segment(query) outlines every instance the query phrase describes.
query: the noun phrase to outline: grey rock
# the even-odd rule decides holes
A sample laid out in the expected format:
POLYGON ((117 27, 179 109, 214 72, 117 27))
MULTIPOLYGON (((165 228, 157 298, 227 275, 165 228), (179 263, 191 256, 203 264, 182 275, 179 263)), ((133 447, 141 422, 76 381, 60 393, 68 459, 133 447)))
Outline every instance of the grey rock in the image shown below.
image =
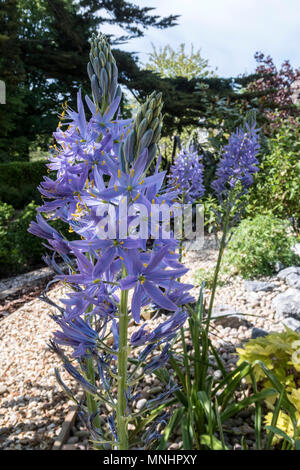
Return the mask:
POLYGON ((274 284, 269 282, 255 281, 246 281, 245 280, 244 285, 245 290, 254 292, 265 291, 272 291, 275 287, 275 285, 274 284))
POLYGON ((162 387, 160 386, 155 386, 150 389, 151 395, 155 395, 161 392, 162 392, 162 387))
POLYGON ((71 444, 65 444, 62 446, 62 450, 76 450, 76 446, 71 444))
POLYGON ((278 261, 277 261, 274 266, 275 271, 278 272, 279 272, 285 268, 284 264, 282 262, 278 261))
POLYGON ((272 304, 273 307, 276 311, 276 313, 285 317, 292 317, 300 320, 300 290, 296 289, 289 288, 286 292, 278 295, 273 299, 272 304))
POLYGON ((235 443, 234 446, 234 450, 242 450, 242 446, 238 443, 235 443))
POLYGON ((82 444, 78 444, 77 447, 79 450, 87 450, 86 446, 82 444))
POLYGON ((300 289, 300 275, 295 273, 291 273, 286 279, 286 281, 290 287, 297 288, 295 289, 300 289))
POLYGON ((179 443, 175 443, 177 442, 173 443, 168 447, 168 450, 178 450, 179 448, 179 443))
POLYGON ((238 416, 242 418, 244 421, 244 419, 249 417, 249 415, 250 417, 253 411, 252 409, 246 408, 239 412, 238 416))
POLYGON ((295 273, 300 275, 300 267, 295 266, 291 266, 291 267, 286 268, 280 271, 277 276, 278 276, 278 278, 285 280, 289 275, 295 273))
POLYGON ((296 243, 294 247, 292 247, 292 251, 297 255, 300 257, 300 243, 296 243))
POLYGON ((1 386, 0 389, 0 395, 4 394, 4 393, 8 392, 8 391, 7 387, 3 386, 1 386))
POLYGON ((76 430, 74 433, 74 435, 78 437, 78 438, 87 437, 89 436, 89 432, 84 430, 76 430))
MULTIPOLYGON (((34 285, 41 281, 47 280, 47 279, 52 277, 53 273, 53 269, 49 267, 45 267, 40 269, 36 270, 11 278, 3 279, 0 284, 0 300, 4 300, 5 298, 18 292, 21 292, 23 288, 34 285)), ((63 262, 58 266, 64 271, 66 270, 66 266, 63 262)))
POLYGON ((215 370, 213 374, 215 380, 219 380, 222 379, 223 375, 221 371, 219 370, 215 370))
POLYGON ((251 335, 251 339, 255 339, 259 337, 264 337, 268 335, 269 333, 266 331, 262 329, 254 327, 252 330, 251 335))
POLYGON ((240 427, 240 432, 243 434, 255 434, 255 430, 246 423, 241 426, 240 427))
POLYGON ((143 399, 138 400, 137 405, 136 403, 136 408, 137 410, 141 410, 146 405, 147 401, 147 400, 143 398, 143 399))
POLYGON ((220 324, 224 327, 237 328, 242 325, 248 323, 245 318, 241 314, 237 313, 235 309, 229 305, 221 304, 221 305, 214 307, 212 311, 212 319, 215 323, 220 324))
POLYGON ((293 330, 293 331, 300 332, 300 321, 295 319, 291 317, 287 317, 282 320, 282 323, 288 327, 289 328, 293 330))
POLYGON ((72 444, 70 445, 77 443, 79 440, 78 436, 73 436, 69 438, 67 442, 67 444, 72 444))
POLYGON ((282 270, 278 273, 278 278, 286 281, 290 287, 300 289, 300 267, 294 266, 292 266, 282 270))

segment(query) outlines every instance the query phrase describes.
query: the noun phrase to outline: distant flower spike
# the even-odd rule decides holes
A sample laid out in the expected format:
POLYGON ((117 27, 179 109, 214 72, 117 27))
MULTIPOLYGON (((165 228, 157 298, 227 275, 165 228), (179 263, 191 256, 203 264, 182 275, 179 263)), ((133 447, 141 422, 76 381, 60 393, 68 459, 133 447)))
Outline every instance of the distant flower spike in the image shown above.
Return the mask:
POLYGON ((200 198, 204 195, 205 189, 203 183, 203 176, 204 170, 202 162, 202 156, 199 156, 196 151, 183 149, 178 155, 170 169, 169 184, 170 188, 177 187, 182 199, 185 203, 192 202, 200 198))
POLYGON ((260 148, 259 141, 259 132, 254 123, 251 128, 248 124, 245 129, 240 128, 229 137, 229 142, 224 148, 222 156, 217 166, 216 175, 216 179, 213 181, 212 186, 219 198, 227 197, 228 191, 236 188, 238 182, 242 185, 242 192, 246 192, 248 188, 253 182, 253 174, 259 171, 258 165, 259 163, 256 157, 260 148))

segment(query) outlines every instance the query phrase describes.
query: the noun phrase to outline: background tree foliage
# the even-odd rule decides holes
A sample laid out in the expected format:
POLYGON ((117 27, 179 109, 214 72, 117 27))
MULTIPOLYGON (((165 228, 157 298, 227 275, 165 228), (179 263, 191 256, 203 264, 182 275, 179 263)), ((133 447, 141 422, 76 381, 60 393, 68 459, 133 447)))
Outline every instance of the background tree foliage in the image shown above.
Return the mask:
POLYGON ((295 120, 290 118, 283 121, 279 118, 280 126, 275 126, 274 136, 268 139, 261 157, 260 171, 255 176, 254 183, 247 197, 247 212, 249 216, 253 216, 257 213, 269 214, 272 213, 282 219, 288 218, 292 225, 296 233, 300 233, 300 209, 299 205, 300 183, 300 124, 299 119, 295 120))
MULTIPOLYGON (((85 93, 88 89, 88 79, 86 68, 89 51, 89 39, 92 32, 100 31, 103 24, 118 24, 126 34, 112 39, 112 43, 121 43, 134 37, 142 36, 145 29, 149 27, 165 28, 176 24, 177 16, 171 15, 164 19, 152 14, 153 8, 146 7, 140 8, 129 2, 121 0, 0 0, 0 58, 0 78, 6 82, 8 98, 7 106, 1 108, 1 120, 5 125, 0 127, 0 160, 4 161, 15 158, 28 158, 31 143, 38 139, 42 145, 47 144, 57 121, 57 115, 60 110, 60 103, 67 99, 73 102, 78 87, 82 88, 85 93)), ((120 65, 126 73, 126 67, 134 62, 130 54, 122 52, 120 56, 120 65)))
POLYGON ((271 109, 284 110, 289 116, 295 112, 295 105, 285 99, 277 99, 290 84, 294 76, 285 66, 278 71, 271 67, 259 67, 254 75, 227 78, 217 77, 209 70, 207 60, 202 58, 199 50, 187 52, 182 44, 177 52, 168 46, 160 50, 155 49, 149 63, 143 68, 135 55, 121 50, 122 43, 136 37, 142 36, 148 27, 167 28, 176 24, 178 17, 171 15, 163 19, 153 13, 153 8, 135 6, 132 2, 123 0, 0 0, 0 78, 7 84, 7 105, 0 106, 0 161, 29 158, 30 151, 38 146, 46 150, 57 123, 57 116, 61 109, 61 103, 68 98, 70 106, 75 106, 76 90, 81 87, 84 95, 88 90, 88 79, 86 67, 89 50, 88 40, 92 32, 99 32, 104 24, 119 25, 125 34, 110 37, 119 70, 120 83, 130 91, 137 101, 141 101, 155 89, 164 93, 164 135, 180 135, 188 129, 207 129, 214 140, 213 145, 220 146, 226 139, 226 135, 242 123, 246 111, 256 110, 258 123, 268 133, 271 109), (288 75, 289 79, 283 86, 282 77, 288 75))
POLYGON ((22 119, 26 111, 26 102, 25 104, 26 89, 24 86, 24 80, 25 74, 24 65, 21 59, 21 54, 20 45, 18 39, 18 31, 15 25, 18 23, 17 0, 0 0, 0 79, 4 81, 6 85, 6 105, 0 105, 0 161, 9 154, 12 159, 19 155, 26 153, 26 148, 27 140, 24 136, 24 129, 22 129, 22 119))
POLYGON ((189 80, 194 78, 205 77, 214 75, 213 71, 209 70, 208 61, 201 56, 201 50, 194 51, 194 47, 191 43, 190 53, 186 52, 184 43, 181 43, 177 50, 175 50, 169 45, 157 49, 153 43, 152 46, 152 51, 149 56, 149 61, 146 65, 146 70, 152 70, 158 73, 163 78, 169 78, 184 77, 189 80))
POLYGON ((264 130, 270 134, 273 129, 279 128, 282 119, 290 119, 296 126, 297 122, 295 119, 299 112, 299 105, 296 104, 300 102, 299 84, 300 86, 300 69, 294 69, 288 60, 284 61, 280 68, 277 68, 271 56, 266 56, 260 52, 256 52, 255 57, 258 64, 256 70, 260 77, 249 85, 248 89, 257 92, 261 92, 257 101, 258 111, 265 116, 269 127, 264 130), (298 93, 295 94, 295 84, 298 84, 298 93))

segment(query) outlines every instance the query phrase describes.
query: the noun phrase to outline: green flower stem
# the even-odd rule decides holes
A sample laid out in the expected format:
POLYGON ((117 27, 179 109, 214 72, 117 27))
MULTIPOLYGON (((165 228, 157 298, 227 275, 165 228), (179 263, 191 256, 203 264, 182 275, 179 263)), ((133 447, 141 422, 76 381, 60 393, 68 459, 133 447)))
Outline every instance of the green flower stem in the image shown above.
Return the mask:
POLYGON ((184 334, 184 329, 183 327, 180 329, 181 339, 183 350, 184 367, 185 373, 185 382, 184 386, 188 397, 190 397, 191 381, 190 371, 189 362, 186 344, 184 334))
MULTIPOLYGON (((92 356, 86 358, 86 362, 87 370, 86 375, 85 373, 87 379, 91 384, 95 385, 95 374, 93 360, 92 356)), ((86 401, 89 413, 90 414, 95 414, 99 411, 97 403, 93 395, 86 392, 86 401)), ((95 427, 100 428, 101 424, 99 414, 97 414, 94 419, 94 423, 95 427)), ((86 311, 86 314, 92 310, 92 307, 88 307, 90 308, 86 311)), ((91 321, 90 320, 87 315, 85 317, 86 322, 87 321, 91 321)))
MULTIPOLYGON (((92 357, 88 357, 86 360, 87 368, 87 378, 90 383, 94 385, 95 385, 95 373, 94 368, 93 361, 92 357)), ((86 393, 87 406, 88 408, 89 414, 95 414, 98 412, 98 408, 97 403, 93 395, 86 393)), ((94 419, 94 423, 95 427, 100 428, 101 424, 99 414, 97 414, 94 419)))
MULTIPOLYGON (((183 250, 183 240, 184 226, 183 219, 181 219, 181 238, 179 244, 179 260, 180 264, 182 262, 183 250)), ((181 204, 184 205, 185 201, 185 195, 183 192, 181 204)), ((180 280, 180 278, 177 279, 180 280)))
MULTIPOLYGON (((213 306, 217 285, 218 278, 221 266, 221 263, 225 248, 228 229, 229 228, 230 212, 230 205, 229 205, 224 218, 224 227, 219 250, 218 257, 213 279, 212 288, 209 305, 207 313, 206 322, 206 326, 203 331, 202 340, 203 338, 202 355, 202 359, 203 363, 208 362, 209 337, 208 337, 213 306)), ((205 366, 202 368, 201 381, 201 390, 204 390, 204 385, 206 380, 207 368, 209 366, 205 366)))
MULTIPOLYGON (((184 334, 184 330, 183 326, 180 330, 181 340, 183 351, 184 357, 185 379, 183 385, 188 397, 190 396, 190 389, 191 385, 190 380, 190 375, 189 362, 188 358, 187 351, 184 334)), ((183 231, 184 227, 183 220, 181 220, 181 238, 179 244, 179 260, 180 264, 182 262, 183 250, 183 231)), ((182 197, 182 204, 184 204, 185 200, 185 194, 183 194, 182 197)), ((180 278, 178 278, 177 281, 180 282, 180 278)))
POLYGON ((227 235, 229 223, 229 219, 230 211, 228 210, 225 216, 224 227, 224 228, 220 244, 220 247, 218 257, 213 280, 212 289, 209 306, 207 314, 207 323, 206 327, 208 332, 209 328, 209 324, 211 317, 214 300, 217 284, 219 274, 221 265, 222 258, 224 253, 227 235))
MULTIPOLYGON (((127 405, 125 391, 126 391, 127 377, 128 353, 128 291, 124 289, 121 293, 119 312, 119 340, 118 363, 118 384, 117 415, 117 424, 118 446, 118 450, 128 450, 128 421, 126 415, 126 409, 127 405)), ((122 277, 124 277, 126 273, 124 266, 122 272, 122 277)))

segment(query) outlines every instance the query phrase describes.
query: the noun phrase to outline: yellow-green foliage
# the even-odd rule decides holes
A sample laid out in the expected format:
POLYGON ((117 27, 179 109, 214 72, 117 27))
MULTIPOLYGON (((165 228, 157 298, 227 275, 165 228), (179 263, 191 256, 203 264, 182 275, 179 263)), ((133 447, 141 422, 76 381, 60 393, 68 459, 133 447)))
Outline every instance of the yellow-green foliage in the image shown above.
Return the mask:
MULTIPOLYGON (((251 364, 258 360, 264 363, 276 376, 285 387, 289 401, 295 406, 297 423, 300 429, 300 334, 293 331, 286 327, 286 331, 279 333, 272 333, 264 337, 260 337, 249 341, 244 348, 238 348, 237 352, 239 356, 238 365, 246 360, 251 364)), ((293 437, 294 433, 292 422, 288 414, 283 411, 280 411, 276 426, 290 436, 293 437)), ((255 380, 264 388, 273 387, 262 369, 259 365, 255 365, 254 370, 255 380)), ((275 395, 274 398, 270 397, 266 402, 267 406, 273 411, 274 407, 275 395)), ((265 424, 270 426, 272 419, 273 413, 269 412, 265 418, 265 424)), ((275 441, 281 438, 277 436, 274 440, 275 441)))
MULTIPOLYGON (((249 340, 244 348, 238 348, 237 351, 239 358, 238 364, 246 361, 252 364, 258 360, 263 362, 277 377, 282 383, 294 388, 298 385, 300 388, 300 334, 286 327, 286 331, 279 333, 274 332, 264 337, 249 340)), ((267 379, 262 369, 257 365, 254 370, 256 380, 265 382, 267 379)))
MULTIPOLYGON (((288 436, 293 437, 294 435, 294 429, 291 418, 288 414, 281 410, 278 417, 277 421, 276 426, 287 434, 288 436)), ((295 416, 297 421, 297 426, 300 430, 300 388, 297 389, 293 388, 290 393, 286 393, 289 400, 294 406, 296 410, 295 416)), ((270 412, 265 416, 265 425, 270 426, 272 422, 273 414, 274 413, 270 412)), ((280 440, 280 436, 276 435, 273 439, 274 444, 280 440)))

